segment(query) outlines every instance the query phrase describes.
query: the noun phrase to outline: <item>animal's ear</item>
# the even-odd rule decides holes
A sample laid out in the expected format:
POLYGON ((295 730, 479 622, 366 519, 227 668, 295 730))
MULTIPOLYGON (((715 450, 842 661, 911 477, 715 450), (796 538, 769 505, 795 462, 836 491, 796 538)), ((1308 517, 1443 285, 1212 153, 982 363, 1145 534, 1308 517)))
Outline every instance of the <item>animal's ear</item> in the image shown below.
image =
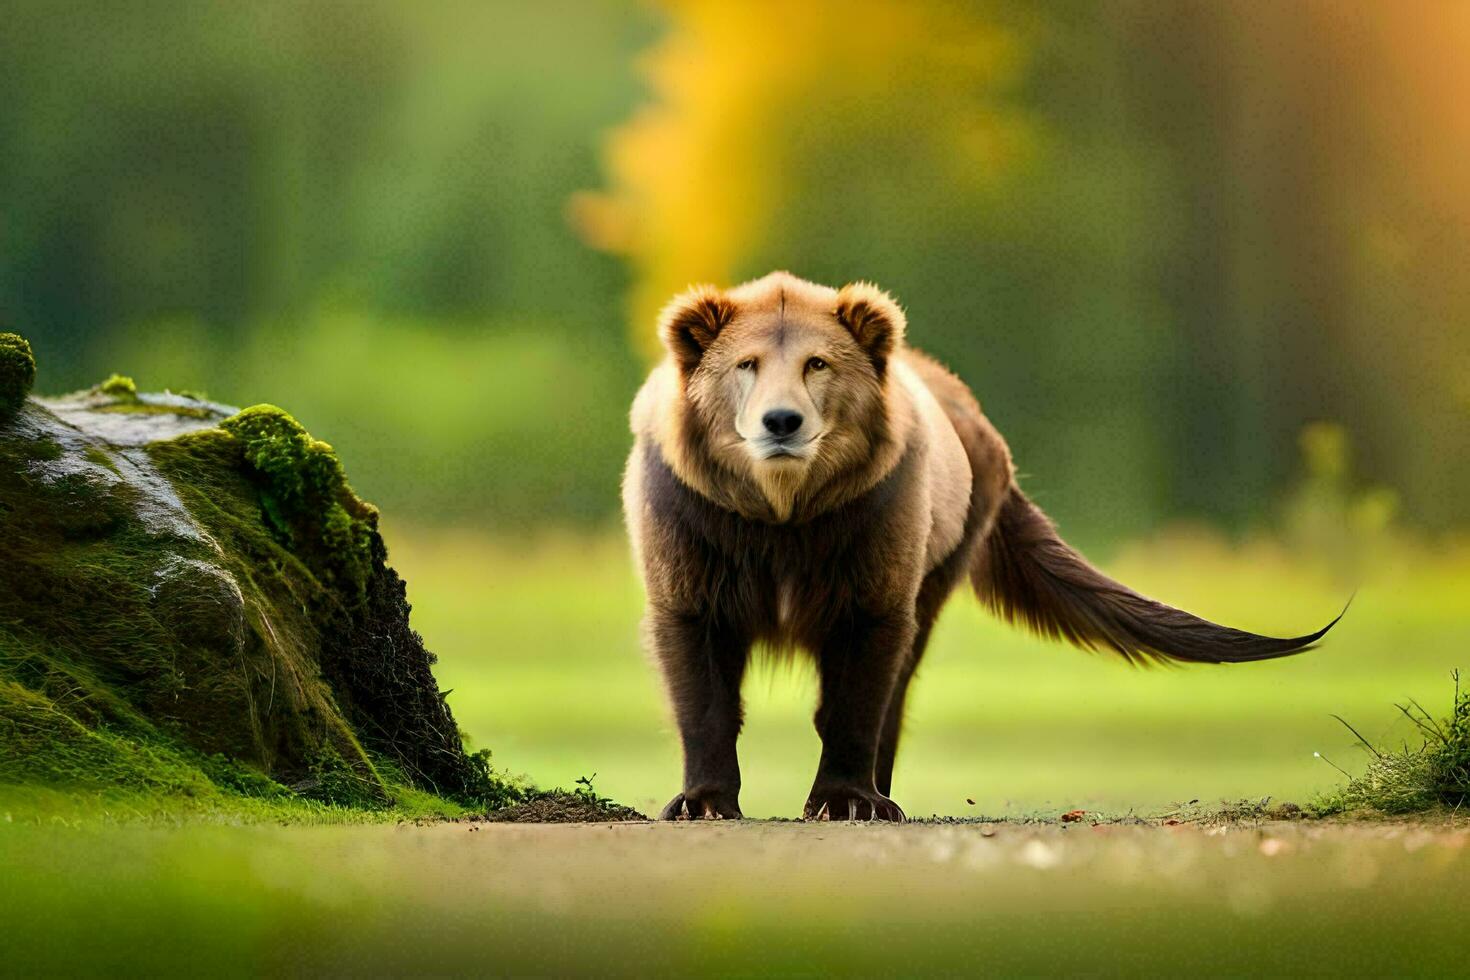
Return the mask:
POLYGON ((871 283, 859 282, 846 285, 838 293, 835 316, 869 354, 880 376, 884 375, 889 357, 904 337, 906 322, 903 312, 890 295, 871 283))
POLYGON ((723 292, 710 285, 697 285, 677 296, 666 305, 659 315, 659 336, 682 370, 692 370, 721 331, 734 317, 735 307, 723 292))

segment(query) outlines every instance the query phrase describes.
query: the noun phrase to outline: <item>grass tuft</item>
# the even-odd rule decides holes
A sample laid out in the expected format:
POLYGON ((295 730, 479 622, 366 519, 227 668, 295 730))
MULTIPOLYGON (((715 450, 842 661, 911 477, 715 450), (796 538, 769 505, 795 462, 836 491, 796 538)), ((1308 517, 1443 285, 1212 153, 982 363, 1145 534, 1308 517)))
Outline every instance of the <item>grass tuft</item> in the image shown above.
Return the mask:
POLYGON ((1454 697, 1450 716, 1438 720, 1415 700, 1395 706, 1413 725, 1422 742, 1416 747, 1405 744, 1394 750, 1375 746, 1345 720, 1338 718, 1372 757, 1365 771, 1338 790, 1319 798, 1312 809, 1321 815, 1376 813, 1399 815, 1431 812, 1442 809, 1459 810, 1470 798, 1470 690, 1462 689, 1458 670, 1454 676, 1454 697))

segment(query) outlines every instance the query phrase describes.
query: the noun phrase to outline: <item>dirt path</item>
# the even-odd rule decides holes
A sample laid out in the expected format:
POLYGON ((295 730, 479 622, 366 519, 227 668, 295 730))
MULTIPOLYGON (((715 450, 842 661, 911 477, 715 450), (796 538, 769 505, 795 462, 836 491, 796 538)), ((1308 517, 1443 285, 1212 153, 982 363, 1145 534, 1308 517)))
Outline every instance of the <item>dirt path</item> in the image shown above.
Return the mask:
POLYGON ((0 893, 0 918, 18 940, 0 971, 44 968, 143 972, 688 974, 856 972, 865 973, 1331 973, 1453 974, 1465 970, 1464 923, 1470 918, 1470 828, 1420 825, 1335 826, 1302 824, 1151 827, 1060 825, 815 825, 754 823, 567 825, 448 824, 425 827, 220 828, 67 830, 0 825, 0 862, 10 882, 0 893))

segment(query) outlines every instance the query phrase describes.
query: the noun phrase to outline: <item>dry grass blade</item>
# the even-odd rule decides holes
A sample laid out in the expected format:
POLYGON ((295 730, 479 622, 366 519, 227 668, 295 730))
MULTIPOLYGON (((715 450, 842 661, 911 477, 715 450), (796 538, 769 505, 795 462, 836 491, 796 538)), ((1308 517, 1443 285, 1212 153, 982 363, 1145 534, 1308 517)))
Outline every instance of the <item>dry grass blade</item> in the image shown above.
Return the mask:
POLYGON ((1364 747, 1381 761, 1384 757, 1382 753, 1347 721, 1339 715, 1333 714, 1331 716, 1350 731, 1364 747))

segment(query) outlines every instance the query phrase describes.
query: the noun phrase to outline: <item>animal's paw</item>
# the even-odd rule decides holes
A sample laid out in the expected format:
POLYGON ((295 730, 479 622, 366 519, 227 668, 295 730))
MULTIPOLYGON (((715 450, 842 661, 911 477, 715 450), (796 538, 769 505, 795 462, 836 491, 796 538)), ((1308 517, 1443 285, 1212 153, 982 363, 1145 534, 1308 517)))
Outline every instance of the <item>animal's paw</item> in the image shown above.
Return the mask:
POLYGON ((906 817, 899 805, 871 788, 865 788, 855 785, 834 785, 814 788, 805 805, 803 813, 803 820, 829 821, 881 821, 904 822, 906 817))
POLYGON ((665 806, 660 815, 660 820, 697 820, 742 819, 737 794, 721 790, 702 787, 688 790, 676 796, 665 806))

